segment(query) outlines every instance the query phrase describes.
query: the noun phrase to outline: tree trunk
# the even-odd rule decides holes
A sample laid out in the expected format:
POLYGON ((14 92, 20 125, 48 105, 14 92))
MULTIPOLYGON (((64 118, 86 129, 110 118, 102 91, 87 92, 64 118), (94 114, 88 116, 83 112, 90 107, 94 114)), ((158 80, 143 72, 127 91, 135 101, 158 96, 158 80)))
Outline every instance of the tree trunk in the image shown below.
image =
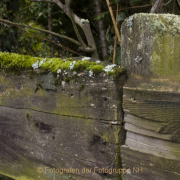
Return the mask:
MULTIPOLYGON (((102 20, 98 20, 97 25, 98 23, 98 28, 100 39, 101 44, 102 56, 104 61, 107 61, 108 50, 107 46, 106 37, 105 33, 103 20, 101 19, 102 20)), ((100 0, 94 0, 95 8, 96 16, 97 16, 102 12, 101 9, 101 5, 99 1, 100 0)))
MULTIPOLYGON (((52 22, 51 11, 49 11, 48 14, 48 30, 52 32, 52 22)), ((54 50, 52 42, 50 46, 50 50, 51 58, 55 57, 54 56, 54 50)), ((52 40, 52 34, 49 34, 49 38, 51 42, 52 40)), ((51 7, 51 3, 48 3, 48 9, 52 8, 51 7)))

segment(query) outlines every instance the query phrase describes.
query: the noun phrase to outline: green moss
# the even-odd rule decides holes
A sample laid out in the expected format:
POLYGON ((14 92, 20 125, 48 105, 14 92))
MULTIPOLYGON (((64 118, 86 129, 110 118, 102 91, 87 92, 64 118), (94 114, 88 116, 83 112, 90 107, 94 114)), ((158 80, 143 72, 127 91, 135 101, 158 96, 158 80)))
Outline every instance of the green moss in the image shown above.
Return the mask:
POLYGON ((63 80, 68 83, 72 80, 70 77, 69 77, 68 77, 63 80))
POLYGON ((62 80, 61 79, 57 79, 54 81, 54 85, 57 86, 61 84, 62 82, 62 80))
POLYGON ((119 77, 123 74, 127 73, 126 72, 125 68, 115 68, 113 72, 114 80, 117 81, 119 77))
POLYGON ((90 64, 91 63, 87 60, 83 61, 79 60, 80 61, 77 61, 73 69, 73 70, 77 72, 81 72, 85 70, 90 64))
POLYGON ((83 88, 84 90, 85 84, 81 84, 81 85, 78 90, 81 91, 83 88))
MULTIPOLYGON (((27 69, 33 69, 32 65, 38 62, 40 63, 43 59, 43 63, 41 64, 39 73, 45 73, 49 72, 50 69, 54 75, 57 77, 57 70, 60 68, 61 72, 69 70, 75 71, 79 73, 85 70, 89 71, 93 71, 93 74, 97 74, 104 71, 105 66, 107 66, 103 63, 99 64, 96 62, 91 62, 87 60, 81 61, 83 60, 78 60, 70 58, 65 60, 60 58, 52 58, 54 59, 48 58, 45 59, 37 57, 33 57, 26 55, 22 55, 11 53, 4 53, 0 52, 0 68, 4 70, 11 73, 16 72, 20 73, 22 70, 27 69), (72 63, 75 61, 76 62, 73 66, 72 63)), ((34 76, 31 72, 30 78, 33 80, 34 76)), ((70 81, 69 77, 68 79, 65 79, 66 83, 70 81)), ((108 74, 113 74, 113 72, 109 72, 108 74)))
POLYGON ((152 70, 153 74, 162 75, 180 75, 179 66, 180 68, 180 60, 179 62, 180 53, 179 49, 180 47, 179 43, 180 37, 179 35, 175 35, 175 36, 173 39, 173 48, 172 45, 172 35, 168 34, 167 34, 163 36, 158 36, 157 34, 154 42, 152 55, 151 66, 151 72, 152 70))
POLYGON ((97 74, 103 71, 104 67, 105 66, 99 65, 94 65, 92 68, 93 73, 96 74, 97 74))

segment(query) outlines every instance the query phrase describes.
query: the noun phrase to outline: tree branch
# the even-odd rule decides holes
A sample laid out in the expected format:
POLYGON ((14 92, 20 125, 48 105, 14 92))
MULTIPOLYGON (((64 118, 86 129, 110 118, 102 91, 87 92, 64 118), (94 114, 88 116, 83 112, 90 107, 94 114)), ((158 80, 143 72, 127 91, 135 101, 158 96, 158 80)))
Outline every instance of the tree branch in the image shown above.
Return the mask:
POLYGON ((73 39, 66 36, 55 33, 50 31, 38 28, 32 27, 31 26, 19 23, 15 23, 7 20, 0 19, 0 21, 6 23, 16 26, 20 26, 34 29, 35 30, 43 32, 49 34, 51 34, 60 38, 65 39, 79 46, 81 45, 79 42, 73 39))
POLYGON ((166 4, 163 5, 166 6, 173 0, 169 0, 166 4))
POLYGON ((68 0, 65 0, 66 5, 68 9, 70 19, 71 19, 73 26, 74 29, 77 37, 79 41, 84 48, 87 47, 87 46, 82 39, 77 27, 73 16, 72 17, 72 12, 70 6, 70 5, 72 1, 68 0))
POLYGON ((156 0, 155 4, 152 6, 150 13, 154 13, 159 9, 160 9, 162 5, 164 2, 164 0, 156 0))
POLYGON ((117 27, 117 26, 114 15, 112 9, 111 4, 110 6, 110 1, 108 0, 106 0, 108 6, 112 19, 115 30, 116 35, 117 35, 120 46, 121 46, 121 39, 119 31, 117 27))
POLYGON ((180 0, 177 0, 179 6, 180 8, 180 0))
MULTIPOLYGON (((89 47, 95 50, 91 53, 92 57, 97 58, 98 60, 98 55, 96 46, 94 38, 92 34, 92 33, 89 23, 85 23, 81 22, 81 18, 80 18, 75 14, 72 11, 72 16, 76 24, 78 24, 82 29, 86 37, 88 44, 89 47)), ((60 7, 68 16, 70 19, 70 14, 67 7, 58 0, 30 0, 28 1, 35 2, 49 2, 54 3, 60 7)))

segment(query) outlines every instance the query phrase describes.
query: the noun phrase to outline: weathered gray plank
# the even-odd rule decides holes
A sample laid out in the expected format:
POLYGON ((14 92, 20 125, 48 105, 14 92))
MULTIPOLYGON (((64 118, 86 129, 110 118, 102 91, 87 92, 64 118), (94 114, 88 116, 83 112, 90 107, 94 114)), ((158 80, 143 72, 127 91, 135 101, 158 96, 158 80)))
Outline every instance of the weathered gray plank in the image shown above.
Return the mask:
POLYGON ((68 83, 57 84, 57 88, 54 84, 55 79, 51 73, 43 74, 38 73, 34 75, 34 79, 29 78, 31 72, 22 72, 21 76, 13 75, 8 75, 1 71, 0 78, 0 169, 0 173, 19 180, 32 179, 39 179, 44 180, 55 179, 59 180, 70 179, 79 179, 77 180, 91 179, 98 180, 107 178, 110 179, 115 179, 116 173, 110 174, 97 171, 100 168, 120 168, 120 154, 119 152, 120 146, 124 141, 125 131, 122 127, 122 109, 121 105, 122 97, 122 88, 125 77, 121 77, 118 81, 114 81, 111 76, 106 76, 103 72, 96 77, 90 78, 84 73, 80 73, 76 79, 73 79, 68 83), (46 167, 51 168, 64 168, 68 169, 73 168, 79 170, 75 172, 70 171, 61 173, 56 173, 44 172, 46 167), (43 173, 36 172, 38 167, 43 168, 43 173), (83 168, 91 169, 91 172, 82 172, 83 168), (85 84, 84 88, 80 90, 81 84, 85 84))
MULTIPOLYGON (((152 120, 157 121, 168 123, 170 121, 178 121, 179 119, 179 114, 180 102, 177 103, 177 102, 168 101, 167 99, 163 101, 163 98, 161 101, 149 100, 145 100, 136 99, 136 96, 132 96, 131 98, 124 98, 123 103, 123 105, 124 109, 128 109, 130 113, 139 117, 148 119, 152 120)), ((140 94, 142 93, 140 92, 136 92, 140 94)))
POLYGON ((121 152, 123 159, 123 168, 127 169, 130 168, 131 170, 131 174, 127 174, 127 173, 123 175, 123 179, 130 180, 134 178, 134 177, 141 180, 160 180, 158 179, 167 180, 171 179, 176 180, 180 179, 180 161, 168 158, 164 158, 163 156, 159 156, 141 151, 135 150, 137 149, 130 148, 124 145, 122 146, 121 147, 121 152), (139 167, 139 172, 135 170, 138 170, 139 167), (136 168, 134 169, 134 172, 132 168, 136 168))
POLYGON ((166 76, 144 75, 132 75, 128 80, 123 88, 124 89, 123 102, 123 106, 125 113, 124 117, 126 130, 145 135, 157 138, 178 142, 180 141, 180 132, 179 130, 180 126, 180 122, 179 120, 180 116, 179 112, 180 106, 180 93, 178 89, 180 82, 179 77, 166 76))
POLYGON ((150 137, 146 135, 141 135, 141 134, 128 131, 126 135, 126 140, 125 144, 129 147, 133 148, 137 150, 156 155, 160 155, 165 157, 174 159, 178 160, 180 156, 180 151, 179 153, 180 145, 180 144, 170 141, 166 141, 162 139, 158 138, 150 137))
MULTIPOLYGON (((112 76, 110 79, 106 78, 106 81, 100 76, 93 79, 82 77, 77 78, 77 80, 73 80, 60 86, 60 85, 54 89, 53 82, 48 89, 40 88, 44 86, 43 75, 34 76, 36 77, 33 79, 29 79, 29 75, 28 73, 21 76, 21 77, 17 76, 11 77, 12 76, 1 75, 0 79, 0 83, 2 87, 2 92, 0 98, 0 105, 8 106, 12 107, 33 109, 38 111, 51 112, 62 115, 65 115, 81 117, 97 118, 107 120, 117 120, 117 99, 117 94, 112 92, 116 91, 116 86, 114 85, 114 81, 112 81, 112 76), (83 83, 85 86, 80 92, 79 89, 83 83), (71 111, 67 110, 71 107, 71 111), (19 90, 16 89, 19 88, 19 90)), ((46 78, 50 75, 44 75, 46 78)), ((55 80, 51 77, 52 82, 55 80)))
MULTIPOLYGON (((110 126, 97 120, 62 116, 46 113, 25 109, 17 109, 5 107, 0 107, 0 130, 1 148, 0 152, 1 161, 0 166, 1 172, 15 176, 24 174, 35 179, 42 175, 38 174, 36 168, 38 167, 42 167, 71 168, 69 167, 82 169, 85 167, 90 169, 96 167, 103 168, 109 168, 115 166, 116 142, 117 141, 115 133, 116 133, 115 126, 110 126), (29 173, 25 173, 28 169, 35 170, 34 175, 30 175, 29 173), (34 168, 23 162, 32 163, 34 168), (8 167, 9 161, 10 159, 12 168, 8 167), (6 161, 1 158, 6 156, 6 161)), ((88 174, 76 174, 77 176, 92 177, 92 179, 102 179, 96 172, 93 178, 93 172, 88 174)))
POLYGON ((138 127, 143 129, 145 130, 149 130, 155 132, 160 132, 161 130, 162 129, 169 124, 166 123, 153 121, 153 120, 146 119, 135 116, 131 114, 129 114, 125 112, 124 117, 124 122, 126 122, 138 127))

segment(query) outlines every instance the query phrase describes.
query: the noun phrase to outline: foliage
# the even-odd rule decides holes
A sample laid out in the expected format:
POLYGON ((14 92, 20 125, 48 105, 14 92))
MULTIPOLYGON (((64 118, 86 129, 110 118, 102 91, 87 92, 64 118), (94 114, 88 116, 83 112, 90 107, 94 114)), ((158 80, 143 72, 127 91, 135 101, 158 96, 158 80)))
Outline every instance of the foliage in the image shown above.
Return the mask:
MULTIPOLYGON (((23 23, 30 25, 33 27, 38 27, 43 29, 47 29, 48 22, 47 21, 49 11, 53 12, 52 13, 52 21, 53 31, 77 39, 74 30, 73 30, 71 21, 63 11, 56 5, 52 3, 50 9, 47 8, 47 3, 41 2, 32 2, 25 0, 1 0, 0 5, 0 11, 1 13, 0 18, 7 19, 14 22, 23 23)), ((34 56, 46 57, 50 57, 50 44, 53 43, 54 45, 54 57, 61 57, 63 58, 75 56, 75 54, 71 53, 66 49, 62 49, 55 45, 55 44, 59 43, 71 49, 74 49, 74 44, 62 39, 53 36, 51 43, 47 41, 48 35, 34 30, 29 28, 20 28, 20 27, 2 24, 0 26, 0 51, 12 52, 34 56)), ((100 1, 102 8, 102 12, 97 16, 94 15, 94 5, 93 1, 89 0, 85 1, 81 0, 78 1, 74 0, 71 6, 73 12, 84 19, 88 19, 90 23, 92 30, 93 35, 95 39, 99 54, 101 54, 101 45, 97 28, 97 22, 101 20, 105 21, 106 39, 108 44, 109 50, 109 61, 112 61, 112 55, 114 47, 114 40, 115 32, 114 28, 109 11, 107 6, 106 1, 100 1)), ((119 5, 119 12, 117 18, 116 18, 118 29, 120 29, 122 23, 126 18, 135 13, 144 12, 150 12, 151 6, 143 6, 151 4, 151 1, 135 0, 126 1, 124 0, 111 0, 111 5, 115 16, 117 5, 119 5), (139 6, 135 8, 134 6, 139 6)), ((166 6, 165 9, 167 13, 173 13, 173 2, 172 2, 166 6)), ((117 49, 117 58, 120 59, 120 47, 118 44, 117 49)), ((79 30, 83 40, 86 41, 86 38, 81 29, 79 30)), ((175 9, 175 14, 180 14, 179 8, 176 4, 175 9)))

